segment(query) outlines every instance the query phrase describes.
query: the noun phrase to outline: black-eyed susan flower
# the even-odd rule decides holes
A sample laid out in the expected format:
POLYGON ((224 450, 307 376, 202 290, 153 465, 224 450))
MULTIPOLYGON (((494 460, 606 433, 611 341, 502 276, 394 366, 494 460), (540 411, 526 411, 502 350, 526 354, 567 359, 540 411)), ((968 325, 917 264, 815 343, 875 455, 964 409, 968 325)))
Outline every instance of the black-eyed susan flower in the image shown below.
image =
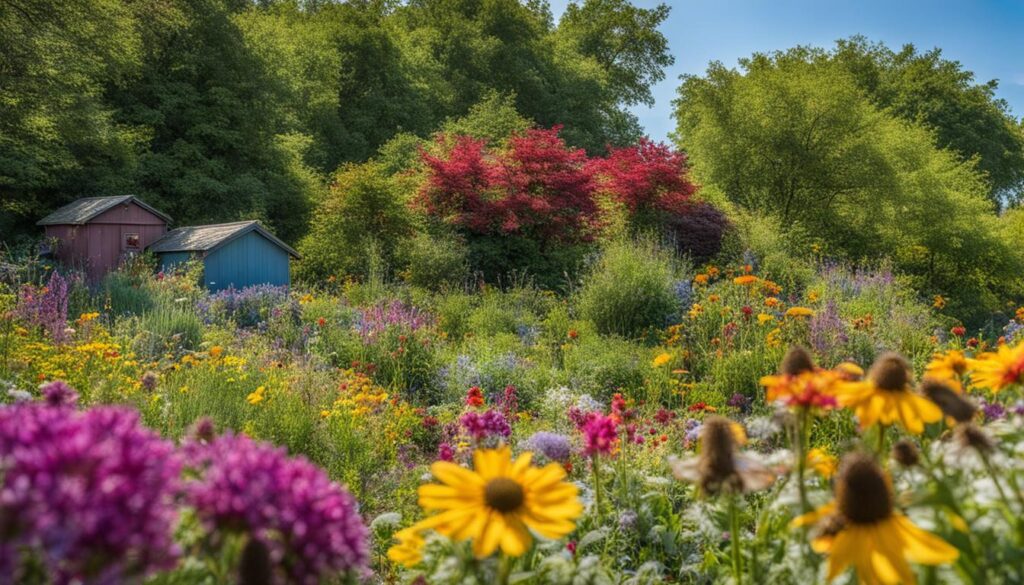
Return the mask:
MULTIPOLYGON (((527 552, 533 542, 530 530, 544 537, 554 539, 563 537, 575 529, 574 521, 583 511, 576 485, 563 481, 566 473, 558 463, 551 463, 541 468, 531 466, 532 453, 525 453, 513 461, 510 449, 506 446, 492 450, 481 449, 474 452, 474 469, 470 470, 450 462, 438 461, 431 466, 431 473, 442 483, 422 485, 419 489, 419 503, 425 510, 441 512, 410 528, 418 533, 429 528, 455 541, 472 540, 474 554, 480 558, 489 556, 499 549, 509 556, 519 556, 527 552)), ((406 534, 400 540, 397 556, 412 559, 406 550, 416 542, 406 534)))
POLYGON ((984 352, 975 359, 970 359, 968 363, 972 373, 971 380, 971 387, 989 388, 993 392, 999 392, 1007 387, 1024 381, 1024 341, 1014 347, 1005 344, 998 347, 996 352, 984 352))
POLYGON ((839 383, 836 387, 836 395, 840 406, 852 408, 863 429, 879 423, 885 425, 899 423, 908 431, 914 434, 922 434, 925 424, 940 421, 943 413, 937 405, 913 391, 910 366, 902 356, 894 353, 887 353, 880 356, 871 367, 864 381, 839 383))
POLYGON ((891 483, 875 461, 868 455, 856 453, 844 457, 835 486, 835 500, 818 510, 800 517, 793 522, 797 526, 818 524, 819 532, 812 542, 812 549, 828 556, 828 581, 833 580, 853 565, 860 583, 892 585, 900 583, 907 585, 916 583, 916 578, 908 562, 931 565, 950 563, 958 558, 960 552, 940 538, 916 526, 906 516, 894 509, 891 483))
POLYGON ((420 563, 422 559, 424 542, 421 532, 427 529, 423 526, 415 525, 398 532, 394 534, 394 538, 398 541, 398 544, 391 546, 387 552, 387 557, 393 562, 408 567, 412 567, 420 563))
POLYGON ((776 480, 776 474, 763 464, 737 451, 738 445, 745 440, 745 432, 741 436, 742 426, 738 432, 736 424, 721 416, 711 416, 704 421, 699 440, 699 454, 695 457, 686 458, 670 457, 669 464, 675 477, 682 481, 698 484, 705 494, 716 494, 720 492, 729 492, 736 493, 756 491, 769 487, 776 480))
POLYGON ((924 377, 936 379, 948 383, 957 390, 961 390, 961 378, 967 373, 969 365, 968 360, 962 351, 954 349, 943 352, 936 353, 925 368, 924 377))

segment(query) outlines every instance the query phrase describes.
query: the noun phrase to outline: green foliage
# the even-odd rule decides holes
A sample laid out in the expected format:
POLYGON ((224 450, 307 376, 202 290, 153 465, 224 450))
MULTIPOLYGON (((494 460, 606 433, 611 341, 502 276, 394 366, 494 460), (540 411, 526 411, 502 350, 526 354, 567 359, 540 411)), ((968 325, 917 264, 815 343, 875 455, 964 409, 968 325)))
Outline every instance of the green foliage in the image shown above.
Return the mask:
POLYGON ((972 161, 964 162, 952 152, 935 147, 933 133, 878 109, 863 95, 852 74, 820 51, 802 48, 741 60, 742 72, 712 63, 705 77, 688 76, 680 89, 678 140, 692 156, 696 176, 739 206, 778 218, 779 224, 798 234, 813 234, 813 246, 823 254, 856 260, 892 257, 898 270, 913 274, 921 291, 952 295, 965 318, 975 319, 998 305, 994 292, 1002 275, 1016 273, 1022 256, 999 237, 993 206, 985 197, 986 183, 972 161))
POLYGON ((830 57, 852 74, 859 88, 865 92, 874 104, 909 122, 919 122, 934 130, 937 144, 954 152, 964 161, 977 157, 978 170, 985 174, 990 198, 996 203, 1019 202, 1024 195, 1024 137, 1006 102, 994 96, 999 83, 995 80, 975 84, 974 73, 964 69, 960 62, 943 59, 941 48, 935 48, 921 53, 910 43, 895 51, 880 43, 870 43, 864 37, 856 36, 839 42, 830 57))
POLYGON ((377 259, 393 270, 398 254, 412 234, 412 221, 410 213, 392 178, 386 175, 381 165, 371 162, 360 165, 347 165, 338 172, 329 194, 318 206, 310 233, 299 243, 299 251, 305 257, 298 266, 298 275, 307 278, 325 278, 331 275, 354 275, 364 278, 371 273, 371 260, 377 259))
POLYGON ((579 293, 578 305, 581 316, 594 323, 600 333, 635 337, 667 324, 671 318, 679 313, 680 307, 674 291, 674 285, 681 275, 671 254, 648 240, 612 242, 608 245, 585 279, 579 293))
POLYGON ((405 268, 404 275, 406 282, 414 286, 435 290, 458 286, 464 283, 468 277, 467 249, 464 243, 454 235, 435 236, 422 233, 412 238, 403 252, 405 268))

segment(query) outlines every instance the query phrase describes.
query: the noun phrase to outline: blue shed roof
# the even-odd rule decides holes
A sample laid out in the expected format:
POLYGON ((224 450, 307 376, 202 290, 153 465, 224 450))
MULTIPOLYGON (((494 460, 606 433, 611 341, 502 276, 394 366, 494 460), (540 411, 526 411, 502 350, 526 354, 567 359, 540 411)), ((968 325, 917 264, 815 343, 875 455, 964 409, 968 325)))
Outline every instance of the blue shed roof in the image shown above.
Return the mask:
POLYGON ((297 252, 265 229, 255 220, 238 222, 198 226, 182 227, 171 230, 146 249, 154 253, 212 251, 250 232, 255 231, 282 249, 295 258, 301 258, 297 252))

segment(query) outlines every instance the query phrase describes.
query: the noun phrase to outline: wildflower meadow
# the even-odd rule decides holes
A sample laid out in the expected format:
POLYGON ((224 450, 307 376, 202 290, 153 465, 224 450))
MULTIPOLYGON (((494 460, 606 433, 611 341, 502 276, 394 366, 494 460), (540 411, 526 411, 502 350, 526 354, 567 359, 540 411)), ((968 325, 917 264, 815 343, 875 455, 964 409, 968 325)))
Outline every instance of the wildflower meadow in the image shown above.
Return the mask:
POLYGON ((729 2, 600 0, 0 0, 0 585, 1024 585, 1024 143, 1023 10, 1012 2, 729 2))

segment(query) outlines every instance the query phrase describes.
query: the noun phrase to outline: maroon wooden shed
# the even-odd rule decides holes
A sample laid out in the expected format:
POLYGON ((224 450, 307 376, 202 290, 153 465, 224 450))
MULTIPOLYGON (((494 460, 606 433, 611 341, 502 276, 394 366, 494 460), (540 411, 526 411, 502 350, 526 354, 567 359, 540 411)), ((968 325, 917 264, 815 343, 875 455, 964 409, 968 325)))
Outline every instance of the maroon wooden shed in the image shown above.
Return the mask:
POLYGON ((44 227, 46 236, 56 240, 55 257, 66 265, 83 269, 91 282, 97 282, 107 273, 117 268, 121 260, 128 255, 142 252, 147 246, 163 236, 170 221, 170 217, 131 195, 83 198, 62 207, 39 221, 37 225, 44 227))

